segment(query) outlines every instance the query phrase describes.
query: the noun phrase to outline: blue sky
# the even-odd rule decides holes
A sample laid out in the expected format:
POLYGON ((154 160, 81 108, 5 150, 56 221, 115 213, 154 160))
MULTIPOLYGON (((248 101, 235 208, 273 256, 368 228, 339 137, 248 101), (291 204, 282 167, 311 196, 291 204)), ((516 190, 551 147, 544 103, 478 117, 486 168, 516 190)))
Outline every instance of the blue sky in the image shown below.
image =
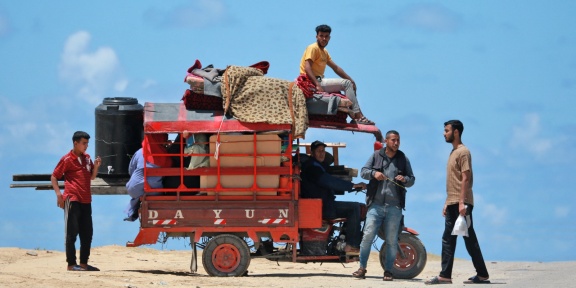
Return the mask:
MULTIPOLYGON (((137 1, 32 1, 0 1, 0 139, 0 246, 63 250, 63 216, 52 191, 8 188, 13 174, 51 173, 59 158, 71 148, 71 134, 78 129, 94 135, 94 110, 104 97, 135 97, 141 102, 178 102, 187 86, 183 81, 186 70, 196 60, 223 68, 227 65, 249 65, 265 59, 272 64, 267 76, 293 80, 299 72, 299 61, 305 47, 315 41, 315 26, 325 23, 333 26, 332 38, 328 48, 335 62, 354 78, 363 112, 383 130, 395 129, 401 133, 401 148, 410 158, 417 180, 407 196, 406 224, 418 231, 429 252, 440 254, 443 223, 441 211, 445 197, 445 166, 451 146, 443 141, 443 121, 460 118, 465 124, 463 142, 472 150, 474 171, 475 225, 485 259, 489 261, 576 261, 576 200, 574 176, 576 157, 576 120, 572 111, 576 103, 576 22, 574 1, 445 1, 137 1)), ((129 196, 94 196, 93 204, 95 227, 93 246, 122 245, 136 237, 139 225, 121 221, 129 196)), ((341 163, 360 169, 371 154, 373 136, 310 129, 305 141, 347 142, 348 147, 341 152, 341 163)), ((169 249, 189 249, 183 241, 169 240, 163 247, 169 249)), ((469 259, 460 238, 456 256, 469 259)), ((363 195, 346 195, 342 200, 364 201, 363 195)), ((94 144, 87 151, 94 156, 94 144)))

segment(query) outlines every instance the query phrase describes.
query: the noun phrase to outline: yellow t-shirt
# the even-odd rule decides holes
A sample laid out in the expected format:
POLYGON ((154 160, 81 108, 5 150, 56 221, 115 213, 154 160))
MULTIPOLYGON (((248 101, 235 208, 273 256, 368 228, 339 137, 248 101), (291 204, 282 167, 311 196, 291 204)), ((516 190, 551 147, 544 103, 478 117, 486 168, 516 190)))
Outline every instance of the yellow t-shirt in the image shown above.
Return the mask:
POLYGON ((300 74, 305 74, 305 63, 308 59, 312 60, 312 70, 315 76, 319 76, 324 78, 324 74, 327 63, 331 58, 326 48, 322 49, 318 46, 317 41, 307 47, 302 57, 300 65, 300 74))

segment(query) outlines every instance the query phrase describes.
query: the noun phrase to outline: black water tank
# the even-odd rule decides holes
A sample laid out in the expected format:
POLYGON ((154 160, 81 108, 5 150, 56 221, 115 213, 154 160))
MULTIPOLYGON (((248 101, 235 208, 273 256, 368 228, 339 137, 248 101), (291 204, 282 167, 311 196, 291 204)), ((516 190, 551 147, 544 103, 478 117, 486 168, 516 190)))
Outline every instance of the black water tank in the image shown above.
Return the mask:
POLYGON ((137 98, 121 97, 116 97, 112 98, 104 98, 103 103, 98 106, 95 110, 95 156, 100 156, 102 160, 102 164, 98 171, 99 177, 128 177, 128 168, 132 155, 140 148, 143 137, 143 106, 139 104, 137 98))

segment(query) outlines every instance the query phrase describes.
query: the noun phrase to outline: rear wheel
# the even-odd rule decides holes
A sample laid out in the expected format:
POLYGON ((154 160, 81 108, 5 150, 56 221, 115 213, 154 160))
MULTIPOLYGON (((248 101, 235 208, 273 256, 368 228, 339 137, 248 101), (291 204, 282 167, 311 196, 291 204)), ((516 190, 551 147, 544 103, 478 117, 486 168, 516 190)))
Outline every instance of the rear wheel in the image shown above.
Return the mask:
MULTIPOLYGON (((391 271, 395 278, 402 279, 410 279, 415 277, 423 271, 427 261, 427 254, 424 246, 417 236, 409 233, 401 233, 400 235, 398 244, 406 257, 403 259, 400 253, 398 253, 395 260, 392 271, 391 271)), ((383 243, 380 250, 380 263, 383 269, 385 267, 386 251, 385 243, 383 243)))
POLYGON ((209 240, 203 252, 202 259, 203 267, 210 276, 231 277, 241 276, 245 274, 250 263, 250 250, 245 241, 235 235, 227 234, 223 234, 214 237, 209 240))

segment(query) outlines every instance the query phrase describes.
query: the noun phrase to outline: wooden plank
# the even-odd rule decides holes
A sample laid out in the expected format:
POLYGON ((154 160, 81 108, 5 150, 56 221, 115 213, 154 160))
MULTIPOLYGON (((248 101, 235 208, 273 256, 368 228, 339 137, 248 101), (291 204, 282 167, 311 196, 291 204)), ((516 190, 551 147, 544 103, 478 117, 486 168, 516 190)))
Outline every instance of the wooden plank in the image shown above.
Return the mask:
POLYGON ((17 174, 13 175, 13 181, 50 181, 51 179, 51 174, 17 174))
MULTIPOLYGON (((91 190, 93 195, 126 195, 127 191, 125 185, 129 178, 123 177, 119 177, 115 178, 97 178, 91 181, 91 190)), ((10 184, 10 188, 33 188, 40 191, 53 190, 52 184, 49 182, 30 182, 28 183, 14 183, 10 184)), ((26 182, 31 180, 32 181, 43 181, 37 179, 46 179, 46 175, 51 176, 48 174, 23 174, 21 175, 14 175, 13 179, 19 179, 13 181, 19 181, 26 182)), ((64 183, 60 181, 59 184, 60 189, 64 189, 64 183)), ((50 181, 49 177, 44 181, 50 181)))

